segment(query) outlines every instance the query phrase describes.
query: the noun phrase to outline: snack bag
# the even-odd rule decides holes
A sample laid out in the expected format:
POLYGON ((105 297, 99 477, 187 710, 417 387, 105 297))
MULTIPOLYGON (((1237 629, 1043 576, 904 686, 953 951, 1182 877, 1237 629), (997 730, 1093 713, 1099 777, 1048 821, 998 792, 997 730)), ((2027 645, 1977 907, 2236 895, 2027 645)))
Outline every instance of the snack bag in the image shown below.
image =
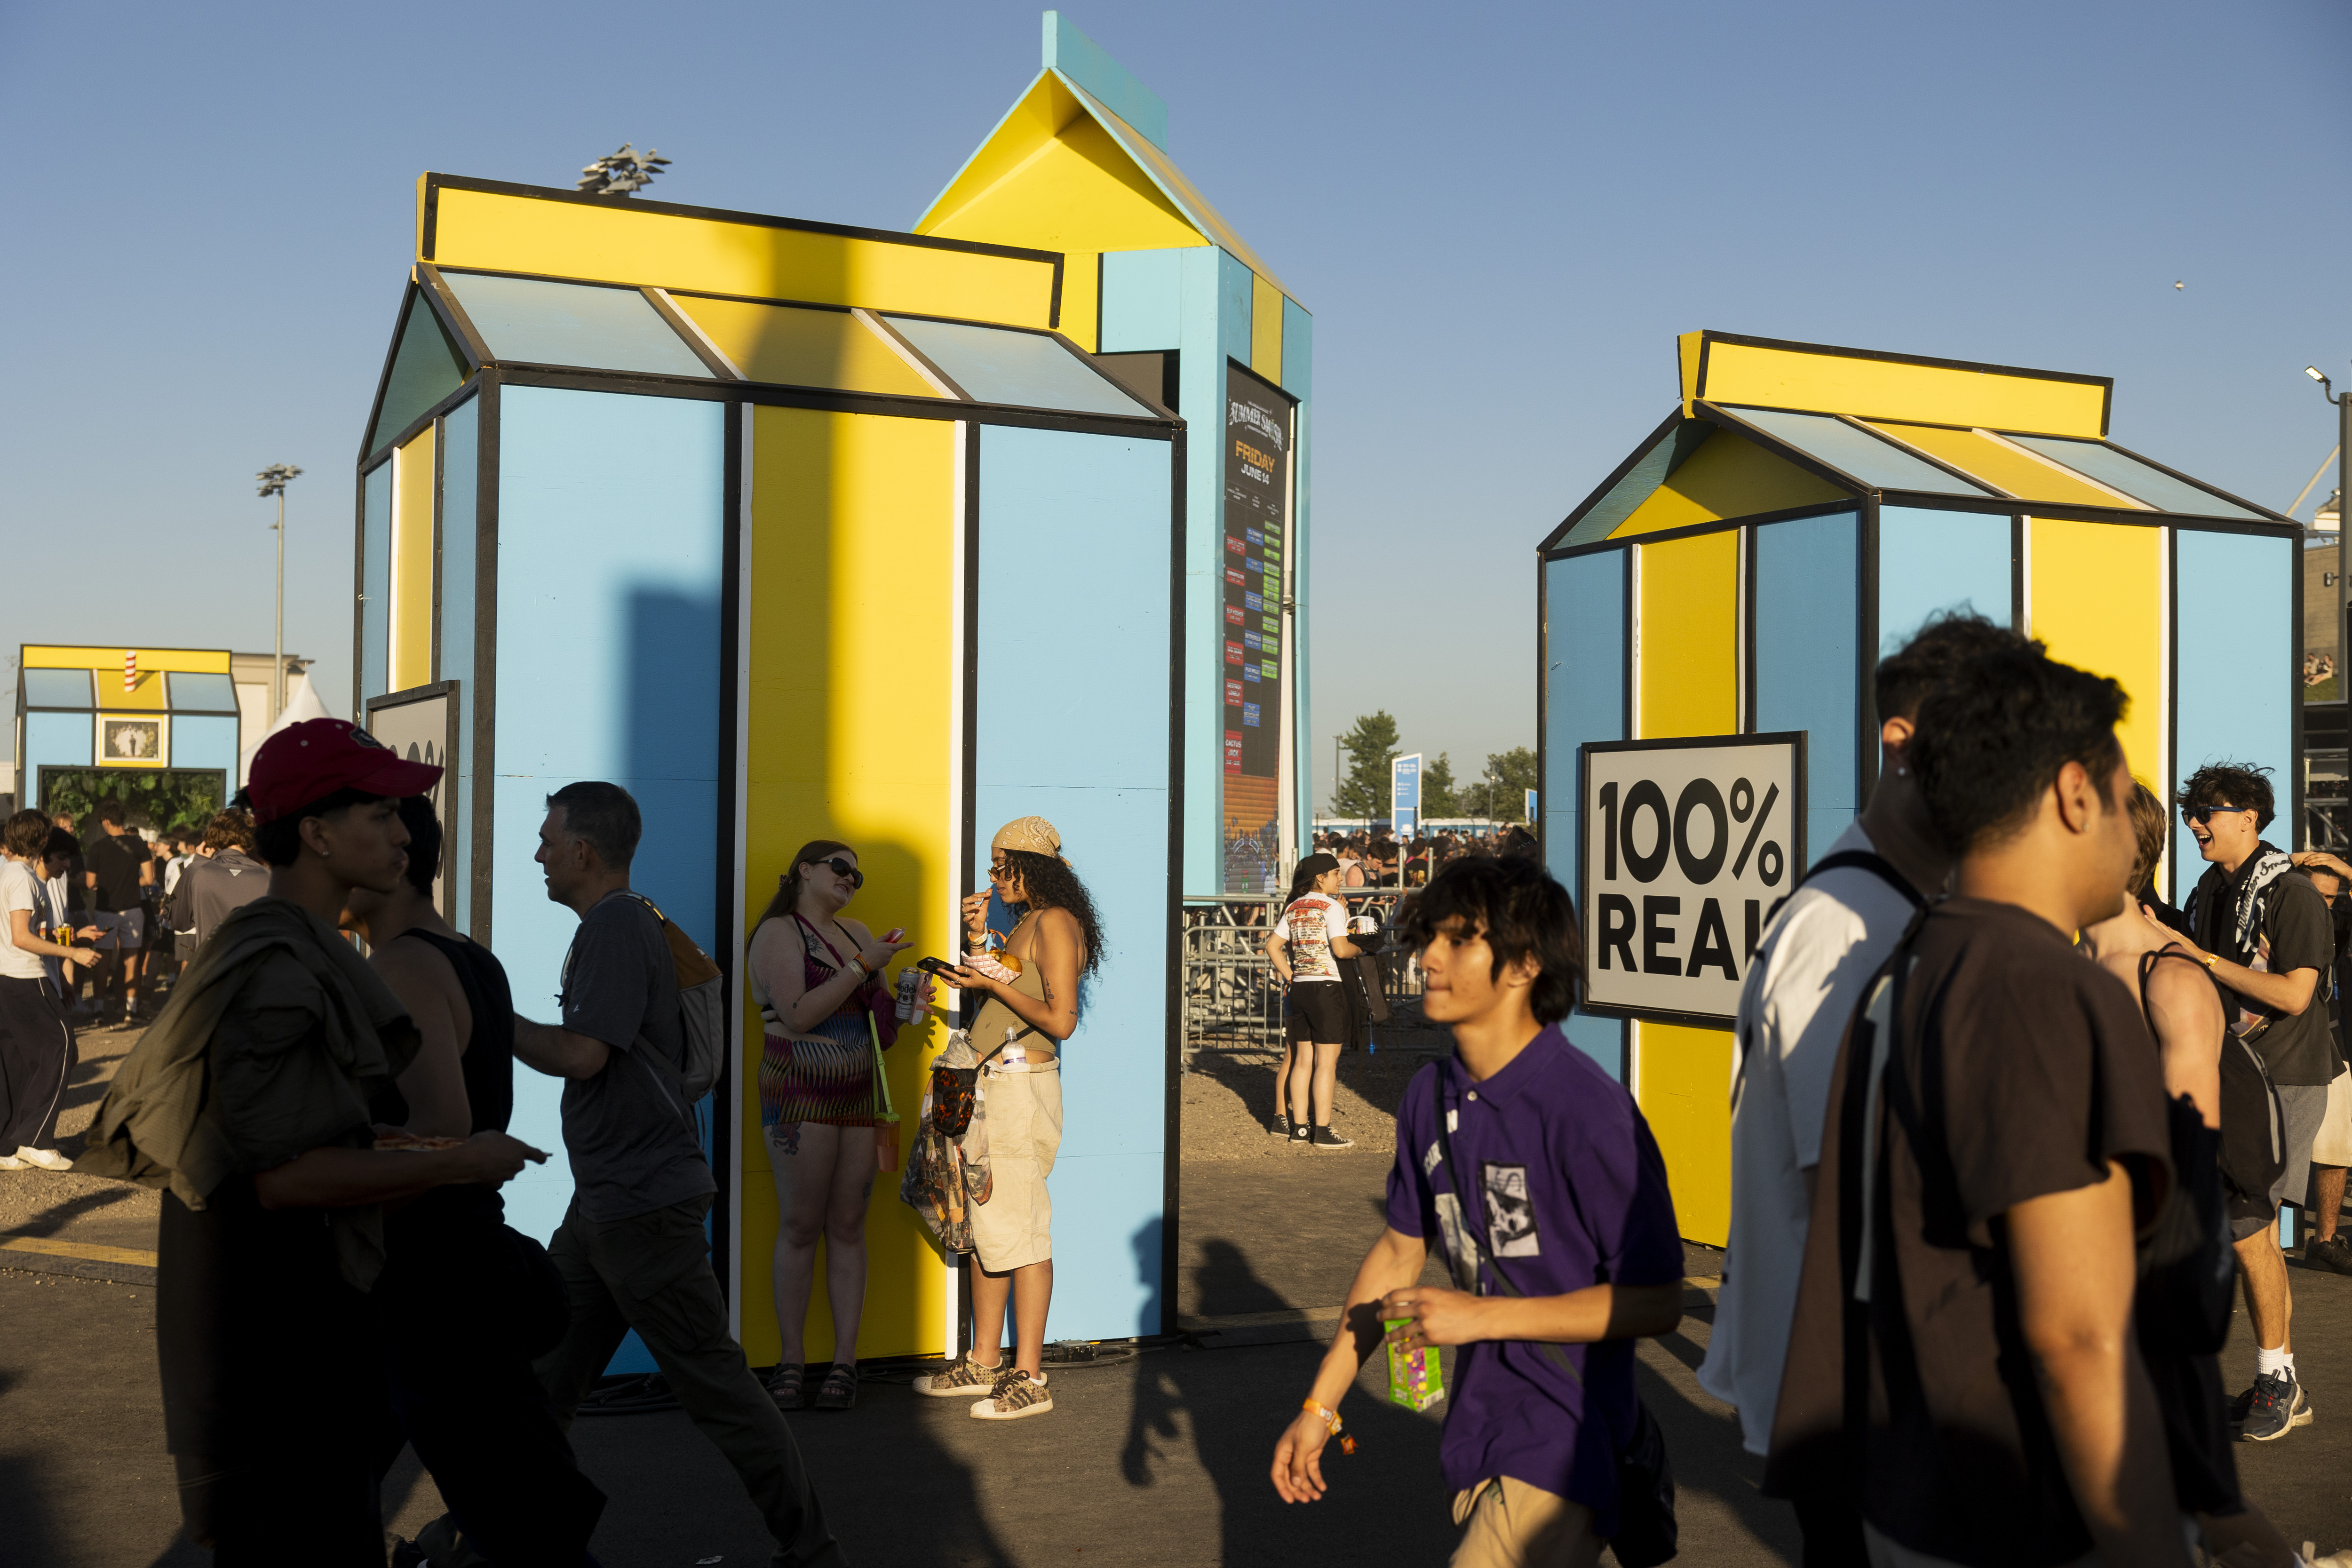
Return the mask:
MULTIPOLYGON (((1444 1396, 1439 1348, 1429 1345, 1403 1351, 1392 1338, 1387 1344, 1390 1401, 1411 1410, 1423 1411, 1444 1396)), ((1407 1326, 1412 1320, 1384 1321, 1384 1327, 1392 1331, 1407 1326)))

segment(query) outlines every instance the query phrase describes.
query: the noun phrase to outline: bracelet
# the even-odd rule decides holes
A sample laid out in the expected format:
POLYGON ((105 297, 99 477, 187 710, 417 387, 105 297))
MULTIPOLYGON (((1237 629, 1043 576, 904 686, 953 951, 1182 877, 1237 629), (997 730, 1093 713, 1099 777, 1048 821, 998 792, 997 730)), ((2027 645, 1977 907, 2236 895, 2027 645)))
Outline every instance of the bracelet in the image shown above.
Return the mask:
MULTIPOLYGON (((1317 1415, 1326 1426, 1328 1436, 1340 1436, 1343 1425, 1342 1417, 1310 1397, 1302 1402, 1302 1409, 1317 1415)), ((1340 1446, 1342 1453, 1352 1454, 1357 1450, 1353 1436, 1340 1436, 1340 1446)))
POLYGON ((847 966, 855 966, 861 982, 872 978, 872 972, 865 963, 861 955, 853 953, 846 961, 847 966))
POLYGON ((2214 971, 2219 960, 2218 955, 2211 953, 2201 954, 2201 961, 2204 966, 2208 968, 2209 973, 2214 971))

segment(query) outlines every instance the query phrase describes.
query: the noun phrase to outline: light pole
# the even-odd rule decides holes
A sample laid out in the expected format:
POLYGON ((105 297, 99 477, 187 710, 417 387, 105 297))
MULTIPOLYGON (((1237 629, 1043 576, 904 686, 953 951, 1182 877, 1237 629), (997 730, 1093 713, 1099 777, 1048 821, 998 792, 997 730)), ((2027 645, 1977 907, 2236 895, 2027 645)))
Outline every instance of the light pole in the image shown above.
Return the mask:
POLYGON ((274 642, 274 691, 271 719, 273 724, 286 707, 283 654, 283 589, 285 545, 285 492, 287 485, 303 472, 299 467, 280 463, 271 465, 257 474, 260 498, 277 497, 278 516, 273 527, 277 534, 276 605, 274 642))

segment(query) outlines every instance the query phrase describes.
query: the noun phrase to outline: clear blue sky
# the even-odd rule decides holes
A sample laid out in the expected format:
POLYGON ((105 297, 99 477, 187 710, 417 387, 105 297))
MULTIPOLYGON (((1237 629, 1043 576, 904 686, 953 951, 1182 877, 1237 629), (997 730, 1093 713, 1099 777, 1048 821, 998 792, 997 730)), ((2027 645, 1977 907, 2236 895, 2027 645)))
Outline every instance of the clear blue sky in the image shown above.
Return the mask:
MULTIPOLYGON (((1696 327, 2114 375, 2116 439, 2263 503, 2284 506, 2330 447, 2334 419, 2301 368, 2346 369, 2352 9, 2320 0, 2249 5, 1564 5, 1454 8, 1081 0, 1067 15, 1169 101, 1174 156, 1317 315, 1313 744, 1323 798, 1335 729, 1378 705, 1398 716, 1406 747, 1477 760, 1533 738, 1533 546, 1674 402, 1673 335, 1696 327)), ((0 132, 13 147, 0 413, 8 449, 0 510, 8 563, 0 658, 24 640, 268 647, 272 536, 248 476, 268 461, 295 461, 287 635, 338 710, 349 700, 352 467, 410 255, 413 178, 424 169, 557 185, 626 138, 677 160, 651 194, 677 201, 898 228, 911 224, 1037 68, 1038 5, 470 5, 422 12, 339 5, 16 4, 0 10, 0 132)))

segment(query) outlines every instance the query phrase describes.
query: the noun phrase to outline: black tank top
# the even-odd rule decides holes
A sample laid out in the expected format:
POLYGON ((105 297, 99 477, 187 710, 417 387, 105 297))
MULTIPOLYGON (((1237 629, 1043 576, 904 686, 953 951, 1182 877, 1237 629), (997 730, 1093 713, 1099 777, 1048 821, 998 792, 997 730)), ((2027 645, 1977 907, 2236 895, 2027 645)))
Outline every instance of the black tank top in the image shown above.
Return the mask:
MULTIPOLYGON (((472 1132, 508 1130, 513 1104, 513 1015, 509 987, 502 966, 488 949, 465 938, 444 938, 418 929, 402 934, 425 940, 446 956, 456 974, 471 1016, 471 1035, 461 1046, 461 1075, 468 1100, 472 1132)), ((376 1121, 395 1125, 405 1124, 410 1112, 404 1098, 394 1084, 386 1086, 375 1098, 371 1110, 376 1121)))

